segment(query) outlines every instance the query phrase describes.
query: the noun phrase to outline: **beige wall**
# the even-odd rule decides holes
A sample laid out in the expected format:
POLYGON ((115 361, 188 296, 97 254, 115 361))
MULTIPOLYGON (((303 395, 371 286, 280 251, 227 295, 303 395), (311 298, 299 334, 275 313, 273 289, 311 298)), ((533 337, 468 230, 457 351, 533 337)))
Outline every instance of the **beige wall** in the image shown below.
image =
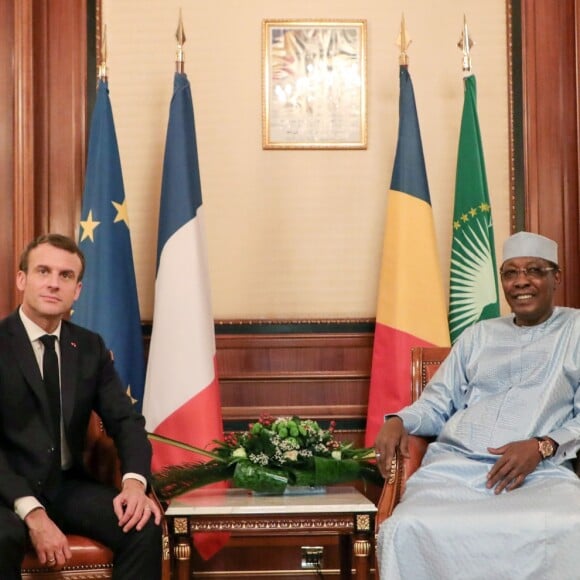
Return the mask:
POLYGON ((457 47, 465 13, 474 41, 473 70, 477 77, 479 112, 498 251, 509 230, 508 110, 505 0, 376 0, 323 2, 319 0, 213 0, 209 3, 177 0, 104 0, 104 20, 107 26, 110 88, 124 173, 143 319, 152 319, 158 207, 166 126, 173 81, 177 21, 181 7, 186 37, 186 71, 192 84, 206 221, 214 318, 266 318, 313 319, 374 317, 387 190, 390 182, 398 123, 398 50, 396 43, 403 11, 412 42, 409 52, 444 278, 448 276, 456 156, 463 96, 461 51, 457 47), (366 19, 368 23, 368 146, 367 150, 281 151, 261 149, 261 29, 262 19, 366 19))

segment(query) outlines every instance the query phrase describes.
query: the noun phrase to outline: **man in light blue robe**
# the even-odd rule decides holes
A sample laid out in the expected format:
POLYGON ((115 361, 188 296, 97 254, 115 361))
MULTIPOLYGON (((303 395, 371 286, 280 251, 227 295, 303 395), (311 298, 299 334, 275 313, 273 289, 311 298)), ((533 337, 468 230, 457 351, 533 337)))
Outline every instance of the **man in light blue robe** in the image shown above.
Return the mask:
POLYGON ((580 310, 554 306, 554 293, 561 280, 556 243, 542 236, 521 232, 506 240, 501 270, 502 288, 513 315, 480 322, 464 331, 418 401, 386 419, 376 441, 377 461, 385 477, 396 447, 408 457, 408 434, 437 437, 430 445, 419 470, 409 478, 401 502, 379 529, 377 549, 381 580, 480 580, 518 579, 580 580, 580 480, 571 466, 580 446, 580 310))

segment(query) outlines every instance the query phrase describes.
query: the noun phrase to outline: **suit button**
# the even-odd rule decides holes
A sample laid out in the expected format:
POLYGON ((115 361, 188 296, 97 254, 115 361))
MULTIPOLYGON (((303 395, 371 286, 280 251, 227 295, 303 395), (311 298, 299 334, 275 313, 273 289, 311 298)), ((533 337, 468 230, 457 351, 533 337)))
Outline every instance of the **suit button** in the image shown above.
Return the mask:
POLYGON ((48 453, 52 453, 51 454, 55 452, 55 447, 52 446, 48 448, 48 453))

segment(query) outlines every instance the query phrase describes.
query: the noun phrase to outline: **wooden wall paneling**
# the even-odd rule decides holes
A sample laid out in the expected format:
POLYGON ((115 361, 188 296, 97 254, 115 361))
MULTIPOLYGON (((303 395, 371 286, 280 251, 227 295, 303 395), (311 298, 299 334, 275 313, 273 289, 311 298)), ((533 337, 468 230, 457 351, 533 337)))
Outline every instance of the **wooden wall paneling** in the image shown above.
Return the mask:
POLYGON ((262 414, 283 415, 297 415, 325 420, 338 419, 346 421, 363 429, 366 418, 372 349, 372 333, 300 333, 296 334, 216 335, 217 360, 221 391, 224 421, 242 425, 257 418, 262 414))
POLYGON ((578 110, 578 67, 577 46, 578 0, 521 0, 523 112, 525 183, 525 224, 527 230, 541 233, 558 241, 560 248, 560 261, 565 273, 563 285, 558 295, 558 303, 580 308, 580 258, 579 254, 580 226, 578 160, 579 149, 578 110))
POLYGON ((14 211, 14 184, 16 164, 15 145, 16 147, 15 121, 16 79, 15 70, 17 63, 15 52, 15 37, 16 33, 15 18, 15 0, 0 0, 0 70, 4 71, 3 87, 0 93, 0 205, 2 209, 0 213, 0 272, 6 273, 0 277, 0 317, 5 316, 12 308, 15 293, 14 276, 9 275, 13 270, 13 265, 15 225, 13 217, 14 211))
POLYGON ((35 219, 37 233, 52 231, 77 237, 78 225, 86 160, 87 44, 87 0, 46 0, 35 4, 38 16, 35 20, 34 37, 35 70, 38 74, 35 90, 37 131, 39 136, 39 145, 36 149, 35 158, 38 175, 36 192, 38 201, 35 219))

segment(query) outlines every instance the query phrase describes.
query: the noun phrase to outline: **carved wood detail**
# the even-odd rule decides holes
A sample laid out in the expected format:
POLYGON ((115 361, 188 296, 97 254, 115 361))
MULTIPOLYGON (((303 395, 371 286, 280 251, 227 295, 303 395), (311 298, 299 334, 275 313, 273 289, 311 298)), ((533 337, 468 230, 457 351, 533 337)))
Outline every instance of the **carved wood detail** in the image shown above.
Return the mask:
POLYGON ((355 529, 353 517, 344 515, 312 517, 294 516, 287 515, 279 517, 272 516, 266 521, 262 518, 229 518, 225 517, 213 518, 206 518, 199 516, 190 519, 190 532, 235 532, 240 531, 260 533, 266 533, 280 531, 303 531, 322 532, 332 530, 347 532, 355 529))

